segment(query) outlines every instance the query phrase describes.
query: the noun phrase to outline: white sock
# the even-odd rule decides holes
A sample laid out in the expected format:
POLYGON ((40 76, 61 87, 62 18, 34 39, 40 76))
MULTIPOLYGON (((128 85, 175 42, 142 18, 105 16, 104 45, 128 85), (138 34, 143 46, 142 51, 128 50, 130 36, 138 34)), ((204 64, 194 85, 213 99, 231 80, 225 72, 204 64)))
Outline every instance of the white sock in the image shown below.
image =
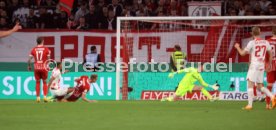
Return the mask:
POLYGON ((263 92, 272 99, 273 99, 274 96, 273 95, 267 88, 263 87, 259 90, 261 90, 263 92))
POLYGON ((253 103, 254 94, 253 89, 254 88, 248 88, 248 106, 252 107, 253 103))

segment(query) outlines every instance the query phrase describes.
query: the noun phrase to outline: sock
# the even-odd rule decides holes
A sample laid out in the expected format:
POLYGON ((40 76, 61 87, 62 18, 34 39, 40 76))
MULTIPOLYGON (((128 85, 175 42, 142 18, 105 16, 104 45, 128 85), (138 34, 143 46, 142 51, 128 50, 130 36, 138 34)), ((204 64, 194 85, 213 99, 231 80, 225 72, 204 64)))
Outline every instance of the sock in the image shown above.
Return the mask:
POLYGON ((254 84, 253 91, 254 97, 258 96, 257 95, 257 88, 254 84))
POLYGON ((248 106, 252 107, 253 103, 254 92, 252 91, 254 91, 253 88, 248 88, 248 106))
POLYGON ((47 81, 43 81, 43 91, 44 97, 45 99, 48 93, 48 88, 46 82, 47 81))
POLYGON ((36 96, 39 97, 40 97, 40 80, 36 80, 36 96))
MULTIPOLYGON (((270 105, 271 98, 270 100, 270 98, 267 94, 266 96, 266 104, 269 105, 270 105)), ((267 86, 267 88, 271 93, 272 89, 272 86, 267 86)))
POLYGON ((213 98, 212 97, 208 91, 206 89, 202 88, 201 91, 202 92, 204 96, 206 96, 209 100, 213 98))
POLYGON ((267 89, 268 88, 262 87, 260 90, 265 93, 265 94, 271 98, 273 98, 273 94, 267 89))

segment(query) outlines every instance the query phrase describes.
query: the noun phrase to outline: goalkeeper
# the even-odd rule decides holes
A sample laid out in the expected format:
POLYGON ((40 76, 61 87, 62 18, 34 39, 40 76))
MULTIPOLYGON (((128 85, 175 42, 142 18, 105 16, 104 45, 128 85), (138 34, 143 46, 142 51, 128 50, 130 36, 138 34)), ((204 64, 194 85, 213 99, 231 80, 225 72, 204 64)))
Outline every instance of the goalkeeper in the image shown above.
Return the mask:
POLYGON ((216 100, 216 99, 212 97, 208 91, 204 88, 199 86, 195 86, 194 84, 197 80, 202 86, 206 87, 210 87, 215 90, 218 90, 219 86, 218 88, 217 84, 211 85, 207 84, 203 79, 200 73, 201 72, 203 71, 203 68, 201 67, 196 68, 191 67, 176 71, 178 72, 173 72, 169 74, 169 78, 173 78, 175 74, 183 73, 187 73, 186 74, 180 82, 176 91, 174 95, 171 97, 165 98, 161 100, 164 101, 175 101, 177 98, 182 97, 188 92, 192 92, 192 90, 201 90, 202 94, 208 98, 208 100, 212 101, 216 100))

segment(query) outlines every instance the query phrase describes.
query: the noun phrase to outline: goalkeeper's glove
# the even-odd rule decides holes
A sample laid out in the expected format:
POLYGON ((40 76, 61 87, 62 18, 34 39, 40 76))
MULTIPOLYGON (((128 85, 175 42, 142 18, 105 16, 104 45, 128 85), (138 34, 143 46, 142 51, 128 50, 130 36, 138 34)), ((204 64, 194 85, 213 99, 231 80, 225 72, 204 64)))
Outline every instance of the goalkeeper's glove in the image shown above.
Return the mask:
POLYGON ((217 90, 220 88, 216 85, 218 84, 215 84, 211 86, 212 89, 217 90))
POLYGON ((173 78, 176 73, 177 75, 177 72, 171 72, 173 73, 169 73, 168 77, 171 78, 173 78))

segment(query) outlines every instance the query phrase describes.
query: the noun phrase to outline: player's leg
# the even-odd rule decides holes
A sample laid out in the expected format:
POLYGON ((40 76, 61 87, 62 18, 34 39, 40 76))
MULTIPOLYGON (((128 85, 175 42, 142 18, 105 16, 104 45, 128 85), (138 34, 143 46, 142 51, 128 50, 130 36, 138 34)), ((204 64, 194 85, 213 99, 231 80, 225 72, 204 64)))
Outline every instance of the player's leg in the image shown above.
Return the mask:
POLYGON ((202 94, 208 98, 208 100, 213 100, 212 96, 211 95, 206 89, 200 86, 194 86, 193 90, 198 90, 202 92, 202 94))
POLYGON ((253 90, 254 97, 254 101, 258 100, 257 99, 257 95, 258 97, 257 92, 257 87, 258 86, 254 85, 253 90))
POLYGON ((188 87, 186 87, 184 86, 184 82, 180 82, 175 93, 174 94, 174 95, 167 98, 162 99, 161 101, 175 101, 181 97, 182 97, 189 91, 188 87))
POLYGON ((254 92, 253 88, 254 86, 254 82, 253 82, 249 80, 247 82, 248 88, 247 93, 248 91, 248 105, 242 109, 249 110, 251 110, 253 106, 254 94, 253 90, 254 92))
POLYGON ((66 94, 72 93, 74 90, 74 88, 73 87, 69 87, 68 89, 67 87, 67 90, 66 94))
MULTIPOLYGON (((272 84, 273 86, 272 80, 273 82, 273 75, 275 75, 270 72, 267 72, 267 88, 270 92, 272 89, 272 84)), ((271 109, 270 104, 271 99, 270 98, 267 94, 266 97, 266 109, 271 109)))
POLYGON ((50 100, 47 99, 48 89, 47 82, 46 81, 48 77, 48 71, 42 71, 41 74, 42 77, 41 77, 43 80, 43 91, 44 99, 43 97, 44 102, 48 102, 50 100))
POLYGON ((254 95, 254 88, 253 90, 257 77, 256 73, 255 75, 256 71, 253 69, 249 69, 248 73, 247 74, 247 83, 248 89, 247 87, 248 98, 248 102, 247 106, 246 106, 242 109, 247 110, 251 110, 253 105, 254 95))
POLYGON ((36 71, 35 69, 34 73, 36 84, 36 88, 35 86, 36 92, 36 102, 40 102, 40 75, 39 71, 36 71))
MULTIPOLYGON (((276 72, 274 71, 269 71, 271 72, 267 72, 267 81, 268 85, 267 83, 267 88, 271 93, 273 84, 275 82, 276 78, 276 72)), ((270 97, 266 95, 266 109, 271 109, 270 103, 271 101, 270 97)))

